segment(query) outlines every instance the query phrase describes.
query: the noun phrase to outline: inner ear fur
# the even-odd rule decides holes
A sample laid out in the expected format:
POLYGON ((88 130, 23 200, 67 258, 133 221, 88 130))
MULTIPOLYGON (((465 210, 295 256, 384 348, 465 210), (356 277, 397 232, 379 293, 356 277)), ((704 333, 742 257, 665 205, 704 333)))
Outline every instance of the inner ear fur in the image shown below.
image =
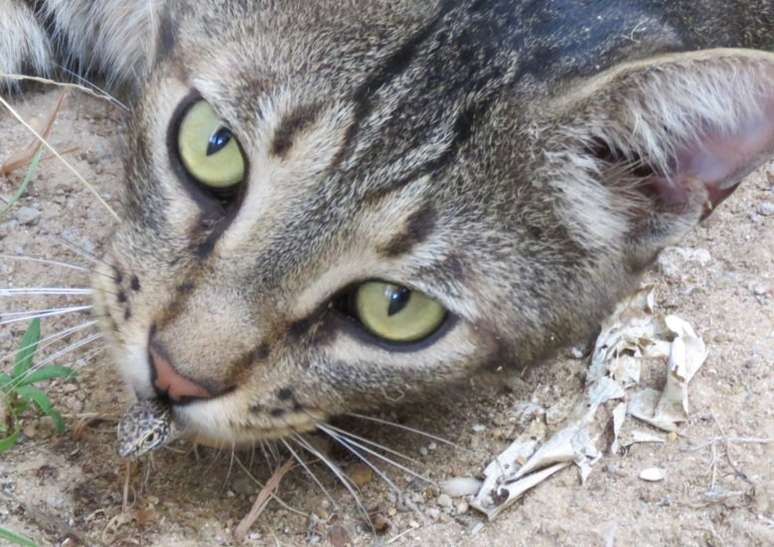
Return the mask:
POLYGON ((774 53, 750 50, 719 49, 672 55, 620 66, 580 85, 556 104, 561 117, 558 145, 576 166, 583 166, 591 176, 615 192, 627 210, 631 239, 642 245, 638 252, 652 257, 655 251, 677 240, 691 227, 711 213, 718 204, 730 194, 744 177, 774 155, 774 53))

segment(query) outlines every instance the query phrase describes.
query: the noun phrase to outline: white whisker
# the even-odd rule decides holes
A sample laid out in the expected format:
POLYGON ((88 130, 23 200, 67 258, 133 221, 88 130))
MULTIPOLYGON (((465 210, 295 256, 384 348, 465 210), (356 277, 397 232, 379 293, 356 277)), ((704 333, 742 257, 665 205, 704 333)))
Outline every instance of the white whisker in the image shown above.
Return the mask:
POLYGON ((342 483, 353 498, 356 504, 365 517, 367 522, 371 523, 368 513, 356 491, 357 487, 352 484, 350 480, 337 464, 332 461, 309 443, 300 435, 296 433, 292 436, 297 444, 314 455, 327 466, 342 483))
POLYGON ((77 341, 54 353, 37 363, 26 372, 29 373, 42 367, 63 356, 87 345, 104 337, 101 333, 97 333, 77 341))
MULTIPOLYGON (((86 306, 80 306, 60 309, 55 311, 33 315, 29 315, 22 317, 17 317, 10 319, 0 321, 0 325, 4 325, 22 321, 26 321, 38 318, 42 318, 59 316, 71 313, 75 313, 92 309, 93 305, 88 305, 86 306)), ((4 316, 1 314, 0 318, 4 316)))
POLYGON ((338 507, 335 501, 321 482, 311 470, 307 464, 303 460, 292 448, 288 442, 283 439, 281 441, 294 458, 300 465, 303 469, 317 485, 328 499, 330 500, 334 507, 338 507))
POLYGON ((95 270, 82 266, 61 261, 21 255, 6 255, 0 254, 0 260, 5 260, 26 261, 61 267, 85 273, 90 275, 95 274, 104 276, 116 280, 114 276, 104 272, 95 270))
POLYGON ((379 449, 402 458, 417 465, 423 465, 423 463, 402 453, 381 444, 336 427, 329 424, 325 426, 331 429, 346 437, 355 439, 379 449))
POLYGON ((355 413, 350 413, 346 415, 357 418, 382 424, 400 429, 423 436, 430 439, 440 442, 461 450, 466 450, 465 448, 444 438, 407 426, 382 419, 363 415, 355 413))
MULTIPOLYGON (((128 107, 122 102, 114 96, 104 89, 100 87, 93 82, 83 77, 75 72, 60 64, 57 64, 57 67, 80 82, 82 83, 78 88, 87 93, 91 94, 96 97, 105 100, 114 105, 117 106, 125 111, 129 111, 128 107)), ((56 84, 61 85, 61 83, 56 84)))
POLYGON ((6 260, 27 261, 63 267, 83 272, 90 273, 90 269, 81 266, 60 261, 46 259, 35 257, 24 256, 4 255, 0 254, 0 260, 6 260))
POLYGON ((395 467, 419 479, 434 485, 435 482, 403 465, 357 442, 351 439, 347 439, 330 430, 325 426, 318 424, 317 428, 324 432, 336 440, 349 446, 354 446, 395 467))
MULTIPOLYGON (((15 378, 7 387, 13 388, 23 382, 27 377, 63 355, 70 353, 102 337, 100 333, 77 342, 60 351, 53 354, 42 361, 36 364, 19 376, 15 378)), ((77 360, 82 359, 87 362, 98 354, 107 349, 106 345, 101 347, 95 348, 88 353, 76 359, 69 361, 66 365, 72 364, 77 360)))
POLYGON ((261 439, 258 441, 267 465, 276 465, 276 459, 273 458, 273 454, 270 458, 270 452, 267 450, 265 441, 261 439))
POLYGON ((18 353, 37 346, 36 352, 40 353, 43 349, 72 334, 96 325, 97 321, 89 321, 45 337, 34 343, 16 349, 4 355, 0 356, 0 362, 12 357, 18 353))
POLYGON ((26 296, 37 295, 90 295, 95 291, 90 288, 51 287, 23 287, 21 288, 0 288, 0 297, 12 297, 22 295, 26 296))
POLYGON ((55 307, 57 308, 36 309, 34 310, 29 310, 14 312, 0 312, 0 318, 4 319, 32 315, 38 315, 56 311, 62 311, 70 308, 55 307))
POLYGON ((94 263, 99 263, 111 268, 113 266, 91 252, 71 241, 61 236, 56 236, 56 239, 66 247, 82 258, 94 263))
POLYGON ((350 445, 348 441, 331 433, 332 432, 324 431, 333 439, 364 463, 364 464, 370 468, 395 491, 402 497, 404 492, 399 488, 394 483, 387 475, 350 445))

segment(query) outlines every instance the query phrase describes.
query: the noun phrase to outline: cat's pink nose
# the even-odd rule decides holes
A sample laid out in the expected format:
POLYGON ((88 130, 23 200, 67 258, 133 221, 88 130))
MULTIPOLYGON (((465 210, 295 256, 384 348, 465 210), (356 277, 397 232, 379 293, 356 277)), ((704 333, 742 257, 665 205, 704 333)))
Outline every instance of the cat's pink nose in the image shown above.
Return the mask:
POLYGON ((153 383, 154 387, 158 393, 168 396, 174 402, 183 402, 187 400, 194 399, 209 398, 213 396, 211 392, 205 387, 178 373, 168 359, 164 356, 162 352, 150 345, 149 352, 150 359, 153 370, 153 383))

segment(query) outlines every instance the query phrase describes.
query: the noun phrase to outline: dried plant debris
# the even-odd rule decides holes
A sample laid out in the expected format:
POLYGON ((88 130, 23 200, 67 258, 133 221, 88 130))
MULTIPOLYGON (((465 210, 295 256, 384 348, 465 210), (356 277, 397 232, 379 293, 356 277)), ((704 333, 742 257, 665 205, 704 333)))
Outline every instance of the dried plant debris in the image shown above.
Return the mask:
POLYGON ((617 452, 623 447, 642 442, 661 443, 665 440, 657 433, 632 429, 630 416, 664 431, 675 432, 679 423, 688 419, 688 384, 707 358, 706 345, 686 321, 676 316, 656 314, 653 287, 646 286, 619 306, 603 325, 592 353, 583 396, 552 436, 541 443, 524 434, 487 466, 484 472, 485 480, 471 504, 491 520, 526 491, 571 464, 578 466, 581 482, 585 482, 594 465, 605 451, 617 452), (642 365, 649 363, 659 367, 666 363, 666 383, 661 391, 640 386, 642 365))

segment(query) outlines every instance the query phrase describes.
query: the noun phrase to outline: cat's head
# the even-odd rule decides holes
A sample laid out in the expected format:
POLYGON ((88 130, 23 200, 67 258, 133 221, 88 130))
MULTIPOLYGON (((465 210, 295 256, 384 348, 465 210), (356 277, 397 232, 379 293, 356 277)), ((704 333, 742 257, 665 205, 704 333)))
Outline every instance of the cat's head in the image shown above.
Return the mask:
POLYGON ((774 54, 740 50, 718 50, 658 57, 614 65, 595 75, 522 73, 520 56, 462 28, 460 21, 426 14, 413 2, 399 8, 345 2, 327 11, 254 13, 239 10, 160 17, 157 52, 133 107, 127 158, 127 192, 124 217, 107 249, 104 266, 95 278, 101 319, 128 384, 143 399, 166 393, 175 404, 175 414, 200 436, 223 441, 244 441, 308 428, 329 416, 397 402, 466 377, 479 369, 530 365, 555 348, 589 335, 662 248, 677 241, 730 193, 742 177, 774 152, 774 54))

